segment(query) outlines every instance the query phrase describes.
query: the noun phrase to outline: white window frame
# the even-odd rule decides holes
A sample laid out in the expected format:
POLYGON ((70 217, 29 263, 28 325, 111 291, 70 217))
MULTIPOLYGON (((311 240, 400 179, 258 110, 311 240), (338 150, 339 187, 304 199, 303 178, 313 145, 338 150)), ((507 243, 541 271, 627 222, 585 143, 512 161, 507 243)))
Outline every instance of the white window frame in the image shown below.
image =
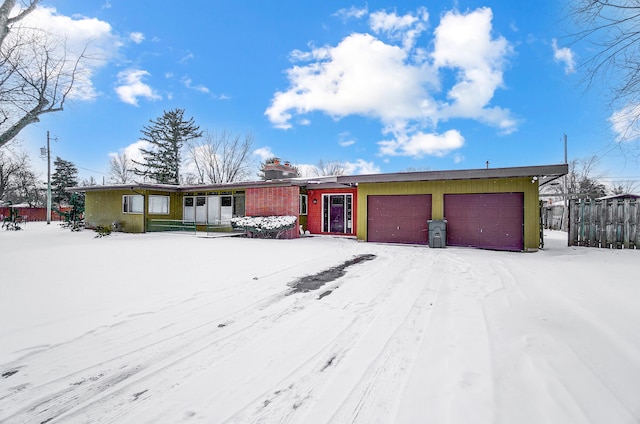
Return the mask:
POLYGON ((143 214, 144 210, 144 196, 135 194, 137 195, 122 195, 122 209, 123 213, 128 214, 143 214))
POLYGON ((165 195, 149 195, 148 202, 148 213, 155 215, 168 215, 170 212, 170 197, 165 195), (159 206, 161 211, 152 210, 152 207, 156 207, 159 206), (155 204, 160 200, 163 201, 158 205, 155 204))
POLYGON ((299 201, 299 215, 308 215, 308 195, 304 194, 300 194, 299 201))

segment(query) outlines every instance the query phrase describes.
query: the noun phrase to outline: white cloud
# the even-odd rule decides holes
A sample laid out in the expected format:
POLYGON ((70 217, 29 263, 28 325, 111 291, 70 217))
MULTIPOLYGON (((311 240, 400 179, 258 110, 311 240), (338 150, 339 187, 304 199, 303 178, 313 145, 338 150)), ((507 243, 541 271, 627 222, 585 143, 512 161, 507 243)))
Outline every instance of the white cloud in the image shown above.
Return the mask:
POLYGON ((557 43, 557 39, 553 38, 552 41, 552 46, 554 54, 554 59, 556 62, 563 63, 565 68, 565 74, 570 74, 575 72, 575 62, 574 55, 571 49, 567 47, 559 48, 557 43))
POLYGON ((129 34, 129 39, 134 42, 134 43, 139 44, 143 42, 145 38, 143 33, 139 32, 133 32, 129 34))
POLYGON ((462 14, 452 11, 445 14, 435 32, 434 50, 432 54, 436 67, 456 70, 457 82, 446 93, 451 102, 443 105, 439 113, 443 119, 456 118, 465 118, 478 120, 498 127, 505 133, 515 129, 515 121, 508 110, 497 107, 488 107, 496 89, 503 86, 503 69, 506 57, 511 53, 511 47, 504 37, 492 38, 492 11, 486 7, 467 14, 462 14))
POLYGON ((463 146, 465 140, 458 130, 448 130, 443 134, 418 132, 409 134, 404 133, 396 134, 394 140, 388 140, 379 142, 381 153, 386 155, 395 156, 409 156, 419 158, 425 155, 437 156, 439 157, 444 156, 450 152, 463 146))
POLYGON ((395 12, 389 13, 382 11, 375 12, 370 15, 370 26, 374 33, 380 34, 384 34, 393 40, 401 40, 405 51, 413 47, 417 38, 427 27, 426 23, 429 16, 425 7, 418 10, 417 16, 412 14, 406 14, 402 16, 398 16, 395 12))
POLYGON ((192 80, 189 78, 185 76, 181 80, 185 87, 186 87, 193 90, 198 91, 202 93, 209 93, 210 91, 206 86, 200 85, 192 85, 192 80))
POLYGON ((136 106, 138 106, 138 98, 142 97, 151 100, 160 100, 161 96, 155 93, 153 89, 150 86, 143 82, 143 78, 150 75, 147 71, 138 69, 128 69, 118 73, 118 86, 114 89, 123 102, 136 106))
POLYGON ((143 140, 139 140, 121 149, 119 149, 118 153, 112 152, 108 154, 110 158, 113 157, 117 157, 118 154, 126 154, 127 159, 129 160, 143 163, 144 159, 140 150, 141 149, 149 149, 151 146, 149 142, 143 140))
POLYGON ((616 140, 620 142, 627 142, 640 139, 640 122, 638 117, 640 117, 640 104, 630 104, 621 109, 615 111, 609 119, 613 130, 616 134, 616 140))
POLYGON ((316 61, 306 66, 296 66, 286 71, 292 88, 284 92, 277 92, 274 96, 271 105, 265 113, 276 127, 285 129, 291 127, 292 110, 299 114, 303 114, 313 111, 321 111, 336 118, 354 114, 374 117, 386 121, 409 117, 418 118, 435 111, 435 105, 428 101, 424 86, 436 77, 428 68, 406 64, 407 54, 402 48, 384 43, 368 34, 351 34, 334 48, 319 48, 312 53, 316 61))
POLYGON ((96 70, 104 66, 112 59, 118 55, 118 49, 122 46, 122 42, 113 32, 109 24, 96 18, 90 18, 79 16, 70 17, 58 14, 56 8, 42 6, 37 8, 22 21, 21 25, 24 31, 29 31, 35 28, 46 31, 61 41, 55 45, 56 54, 61 57, 65 54, 69 67, 73 66, 74 62, 83 53, 92 60, 81 60, 76 75, 76 80, 70 97, 79 100, 94 100, 97 94, 91 80, 96 70))
POLYGON ((344 20, 352 18, 360 19, 368 13, 367 7, 360 8, 356 8, 354 5, 349 8, 343 8, 334 13, 334 15, 344 20))
POLYGON ((303 177, 313 177, 317 176, 317 168, 315 165, 307 164, 295 164, 295 166, 298 170, 300 172, 300 176, 303 177))
POLYGON ((192 52, 188 51, 179 61, 179 63, 185 63, 193 59, 194 57, 194 56, 192 52))
POLYGON ((265 114, 276 128, 290 129, 295 118, 318 111, 337 119, 352 115, 365 116, 379 120, 385 133, 393 134, 396 139, 380 142, 380 153, 384 155, 442 155, 463 145, 464 139, 458 131, 438 135, 437 128, 439 122, 457 118, 474 120, 497 128, 500 133, 507 134, 516 130, 518 122, 507 108, 490 105, 496 90, 504 86, 503 71, 512 49, 506 38, 492 36, 492 12, 487 7, 464 13, 453 11, 444 14, 434 32, 433 41, 421 40, 427 27, 428 12, 422 7, 414 13, 400 16, 395 13, 375 12, 370 15, 369 23, 373 34, 354 33, 344 38, 336 46, 311 47, 308 52, 292 51, 291 58, 295 63, 286 73, 289 83, 288 90, 275 92, 265 114), (452 72, 455 78, 446 78, 452 72), (442 86, 452 80, 449 87, 442 86))
POLYGON ((377 33, 381 32, 394 33, 402 32, 414 25, 419 18, 411 14, 407 14, 403 16, 398 16, 395 12, 391 13, 388 13, 384 11, 379 11, 370 14, 370 26, 373 31, 377 33))
POLYGON ((380 168, 372 162, 368 162, 362 159, 358 159, 354 162, 345 162, 345 175, 354 175, 358 174, 362 175, 367 174, 377 174, 381 172, 380 168))
POLYGON ((253 154, 258 156, 262 162, 263 161, 275 157, 274 153, 271 151, 270 147, 262 147, 264 148, 259 148, 253 151, 253 154))
POLYGON ((348 131, 346 131, 339 134, 339 145, 343 147, 347 147, 352 145, 356 143, 356 141, 348 131))

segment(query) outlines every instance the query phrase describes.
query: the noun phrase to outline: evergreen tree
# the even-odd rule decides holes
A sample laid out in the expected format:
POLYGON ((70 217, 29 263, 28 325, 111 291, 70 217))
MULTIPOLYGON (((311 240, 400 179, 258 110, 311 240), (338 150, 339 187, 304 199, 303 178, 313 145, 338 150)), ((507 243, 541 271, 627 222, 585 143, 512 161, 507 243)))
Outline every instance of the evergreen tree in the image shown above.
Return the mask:
POLYGON ((68 227, 73 231, 81 231, 84 227, 85 194, 81 193, 72 193, 70 197, 69 204, 71 208, 68 212, 58 212, 64 217, 65 221, 64 225, 68 227))
POLYGON ((77 177, 78 171, 76 167, 72 162, 64 160, 57 156, 54 162, 55 170, 51 177, 52 197, 53 202, 59 205, 64 204, 68 205, 70 203, 71 193, 66 193, 65 188, 74 187, 78 185, 77 177))
POLYGON ((179 170, 181 163, 181 148, 185 142, 201 137, 202 133, 194 122, 193 117, 185 121, 183 109, 175 109, 164 113, 158 120, 150 120, 151 125, 144 127, 141 131, 143 135, 142 140, 146 141, 151 145, 150 149, 140 149, 144 162, 133 161, 135 165, 141 166, 134 169, 134 173, 157 183, 172 184, 179 184, 180 180, 179 170))

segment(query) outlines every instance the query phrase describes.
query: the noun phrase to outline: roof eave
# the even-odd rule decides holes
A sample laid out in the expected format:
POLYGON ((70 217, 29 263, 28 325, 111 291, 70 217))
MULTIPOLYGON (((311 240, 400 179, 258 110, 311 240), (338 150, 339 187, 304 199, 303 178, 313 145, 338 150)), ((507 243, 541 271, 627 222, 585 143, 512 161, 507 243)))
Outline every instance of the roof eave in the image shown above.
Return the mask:
POLYGON ((537 177, 540 179, 557 178, 568 173, 568 164, 561 164, 559 165, 531 166, 525 167, 499 168, 438 171, 429 171, 383 174, 376 174, 349 176, 338 176, 336 181, 343 184, 358 183, 408 182, 413 181, 463 180, 468 179, 505 178, 530 177, 537 177))

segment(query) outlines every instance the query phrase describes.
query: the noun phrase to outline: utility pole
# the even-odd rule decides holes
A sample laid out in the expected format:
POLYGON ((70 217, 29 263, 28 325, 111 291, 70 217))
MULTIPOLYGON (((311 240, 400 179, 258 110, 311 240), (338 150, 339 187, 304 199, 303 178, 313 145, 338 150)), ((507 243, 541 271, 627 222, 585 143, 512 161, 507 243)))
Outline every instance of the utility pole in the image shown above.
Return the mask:
POLYGON ((51 211, 52 201, 51 196, 52 198, 51 187, 51 166, 50 143, 50 138, 49 131, 47 131, 47 144, 46 148, 40 148, 41 156, 43 160, 46 153, 47 165, 47 224, 49 225, 51 221, 51 211))
MULTIPOLYGON (((563 217, 561 227, 562 231, 568 231, 568 209, 567 176, 566 173, 563 177, 563 181, 564 189, 563 187, 564 196, 564 200, 563 217)), ((568 135, 564 134, 564 163, 566 164, 568 163, 567 154, 567 136, 568 135)))
POLYGON ((50 138, 49 131, 47 131, 47 166, 48 164, 47 171, 47 225, 49 225, 51 221, 52 195, 51 190, 51 166, 50 143, 50 138))
MULTIPOLYGON (((565 174, 563 178, 564 180, 564 203, 565 209, 567 206, 567 175, 565 174)), ((568 135, 564 134, 564 164, 568 164, 567 153, 567 136, 568 135)))

